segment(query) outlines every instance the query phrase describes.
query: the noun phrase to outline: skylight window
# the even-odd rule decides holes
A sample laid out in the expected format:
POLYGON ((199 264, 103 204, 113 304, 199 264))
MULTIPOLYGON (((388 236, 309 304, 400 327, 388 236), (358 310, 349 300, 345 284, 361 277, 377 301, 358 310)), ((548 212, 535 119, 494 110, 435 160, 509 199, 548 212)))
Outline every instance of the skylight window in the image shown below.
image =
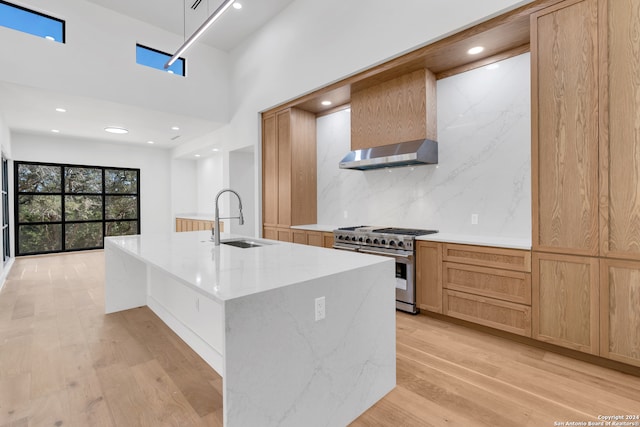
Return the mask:
POLYGON ((185 76, 185 58, 180 58, 166 70, 163 66, 168 62, 172 55, 151 48, 136 44, 136 63, 174 74, 185 76))
POLYGON ((0 0, 0 25, 5 27, 51 40, 61 43, 65 43, 65 21, 37 12, 0 0))

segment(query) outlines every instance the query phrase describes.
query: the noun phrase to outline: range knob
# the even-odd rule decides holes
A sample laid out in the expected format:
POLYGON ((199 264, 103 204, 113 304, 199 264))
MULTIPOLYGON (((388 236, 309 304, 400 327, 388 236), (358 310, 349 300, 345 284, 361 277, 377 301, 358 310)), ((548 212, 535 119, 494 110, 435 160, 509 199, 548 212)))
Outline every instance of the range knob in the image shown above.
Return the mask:
POLYGON ((372 240, 369 238, 367 238, 365 242, 365 243, 370 244, 372 243, 372 240))
POLYGON ((405 244, 401 241, 398 242, 398 247, 403 247, 404 245, 405 244))
POLYGON ((361 236, 358 240, 360 241, 358 242, 363 242, 364 240, 363 236, 362 238, 361 236))
POLYGON ((355 242, 356 240, 356 236, 352 236, 351 238, 352 239, 350 240, 355 242))
POLYGON ((378 239, 377 238, 373 240, 373 244, 378 245, 380 243, 378 239))
POLYGON ((383 245, 386 245, 386 241, 387 240, 383 239, 379 242, 383 245))
POLYGON ((395 247, 396 246, 396 242, 392 240, 389 242, 389 244, 391 247, 395 247))

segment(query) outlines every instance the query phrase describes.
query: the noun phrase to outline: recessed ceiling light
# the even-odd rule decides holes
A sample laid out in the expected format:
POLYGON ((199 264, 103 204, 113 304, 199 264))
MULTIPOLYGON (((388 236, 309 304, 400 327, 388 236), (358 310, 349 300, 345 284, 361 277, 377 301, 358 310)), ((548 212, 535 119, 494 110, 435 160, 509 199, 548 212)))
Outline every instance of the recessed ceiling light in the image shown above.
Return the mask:
POLYGON ((473 55, 481 53, 483 50, 484 52, 484 47, 480 46, 475 46, 477 47, 473 47, 467 51, 468 54, 473 55))
POLYGON ((234 8, 238 10, 242 8, 242 4, 238 3, 239 2, 234 2, 233 5, 234 8))
POLYGON ((110 127, 106 127, 103 129, 107 132, 117 134, 127 134, 129 131, 127 129, 119 127, 115 127, 109 126, 110 127))
POLYGON ((328 106, 332 104, 332 102, 327 100, 323 101, 320 103, 324 106, 328 106))
POLYGON ((181 129, 177 126, 174 126, 170 128, 175 131, 177 131, 181 129))
POLYGON ((64 108, 59 107, 55 109, 55 111, 64 113, 64 112, 68 111, 64 108))
POLYGON ((167 73, 174 74, 174 71, 172 70, 167 70, 167 73))
POLYGON ((55 133, 59 133, 61 131, 57 129, 52 129, 51 132, 55 133))
POLYGON ((52 36, 48 35, 47 34, 44 38, 48 40, 55 41, 55 38, 52 36))
POLYGON ((220 150, 217 148, 213 148, 212 150, 213 152, 217 152, 220 150))
POLYGON ((148 140, 150 141, 147 141, 148 144, 154 144, 154 141, 148 140))
POLYGON ((195 154, 195 157, 201 157, 201 155, 199 154, 195 154))
POLYGON ((499 68, 499 64, 497 63, 493 63, 486 66, 487 71, 488 70, 493 70, 499 68))

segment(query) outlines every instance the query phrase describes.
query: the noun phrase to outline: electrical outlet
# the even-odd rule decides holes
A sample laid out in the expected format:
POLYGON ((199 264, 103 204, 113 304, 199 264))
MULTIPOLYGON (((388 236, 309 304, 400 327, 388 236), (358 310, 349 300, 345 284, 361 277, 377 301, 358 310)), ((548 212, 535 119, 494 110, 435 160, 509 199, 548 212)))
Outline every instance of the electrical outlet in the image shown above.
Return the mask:
POLYGON ((317 321, 321 320, 325 318, 325 297, 323 296, 324 297, 319 297, 315 299, 315 321, 317 321))
POLYGON ((479 217, 478 214, 471 214, 471 224, 476 225, 478 224, 479 217))

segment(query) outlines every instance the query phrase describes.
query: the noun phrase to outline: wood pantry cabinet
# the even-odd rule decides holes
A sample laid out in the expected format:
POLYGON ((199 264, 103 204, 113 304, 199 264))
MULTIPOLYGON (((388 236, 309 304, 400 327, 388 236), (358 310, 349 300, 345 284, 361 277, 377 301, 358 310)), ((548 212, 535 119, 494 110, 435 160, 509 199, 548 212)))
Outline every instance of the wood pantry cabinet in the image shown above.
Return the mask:
POLYGON ((625 298, 635 298, 640 284, 637 267, 631 260, 640 260, 640 152, 640 56, 637 34, 640 27, 640 0, 568 0, 531 15, 532 100, 532 184, 534 272, 533 277, 534 337, 543 340, 631 364, 640 364, 638 347, 640 304, 629 305, 625 298))
MULTIPOLYGON (((176 217, 175 230, 177 232, 197 231, 208 230, 212 230, 214 226, 214 221, 200 220, 195 220, 193 219, 176 217)), ((223 222, 220 222, 220 231, 223 232, 224 230, 224 226, 223 222)))
POLYGON ((292 241, 291 225, 312 224, 316 222, 317 209, 316 136, 316 119, 314 114, 294 107, 263 116, 262 137, 263 167, 263 235, 268 238, 274 238, 285 241, 292 241))
POLYGON ((329 248, 333 248, 333 233, 327 232, 316 231, 297 229, 291 229, 293 243, 303 244, 313 246, 329 248))

